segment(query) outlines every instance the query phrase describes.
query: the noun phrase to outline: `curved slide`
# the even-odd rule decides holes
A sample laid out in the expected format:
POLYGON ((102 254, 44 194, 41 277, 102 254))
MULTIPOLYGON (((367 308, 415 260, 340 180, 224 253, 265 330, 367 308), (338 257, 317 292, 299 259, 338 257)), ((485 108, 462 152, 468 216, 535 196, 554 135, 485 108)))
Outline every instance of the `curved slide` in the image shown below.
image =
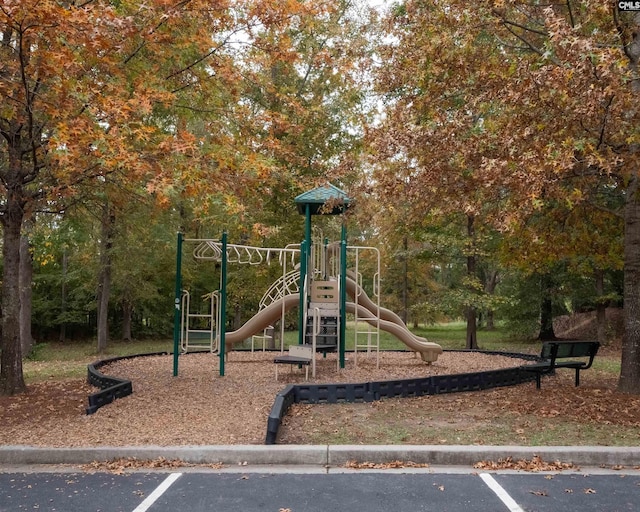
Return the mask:
POLYGON ((282 298, 275 301, 267 307, 259 312, 250 319, 237 330, 225 333, 225 350, 228 351, 233 344, 240 342, 262 331, 280 318, 282 314, 283 306, 283 301, 285 312, 300 304, 299 303, 299 293, 286 295, 282 298))
MULTIPOLYGON (((347 278, 346 281, 348 295, 355 299, 357 293, 358 299, 357 316, 368 322, 370 325, 377 326, 376 310, 379 310, 380 322, 380 328, 396 337, 411 349, 421 354, 422 359, 426 362, 432 362, 437 360, 438 355, 442 353, 443 351, 440 345, 429 341, 412 333, 397 314, 392 311, 382 307, 378 307, 369 297, 363 289, 352 278, 347 278)), ((356 313, 356 303, 347 303, 347 311, 353 314, 356 313)))
POLYGON ((355 300, 357 293, 358 297, 357 302, 365 307, 370 312, 375 315, 377 310, 379 310, 380 319, 397 324, 408 330, 408 329, 402 320, 397 314, 390 310, 382 307, 378 307, 369 297, 360 285, 359 285, 352 279, 347 277, 346 282, 347 290, 347 294, 355 300))
POLYGON ((375 327, 379 325, 380 329, 390 333, 397 338, 409 348, 414 351, 420 353, 422 360, 426 362, 433 362, 437 360, 438 355, 443 352, 441 346, 437 344, 415 335, 404 326, 391 321, 379 319, 379 322, 376 316, 362 305, 349 302, 346 304, 347 312, 355 314, 357 310, 358 317, 375 327))
MULTIPOLYGON (((437 360, 438 355, 443 352, 439 345, 417 336, 412 333, 395 313, 385 308, 379 307, 380 321, 376 315, 377 307, 360 286, 353 280, 347 278, 347 293, 353 298, 357 292, 359 304, 347 303, 347 312, 357 315, 374 327, 379 325, 380 329, 390 333, 412 350, 419 353, 424 362, 432 362, 437 360)), ((256 314, 237 330, 225 333, 225 351, 230 350, 234 344, 242 341, 262 331, 280 318, 284 307, 285 312, 299 305, 299 293, 287 295, 275 301, 267 307, 256 314)))

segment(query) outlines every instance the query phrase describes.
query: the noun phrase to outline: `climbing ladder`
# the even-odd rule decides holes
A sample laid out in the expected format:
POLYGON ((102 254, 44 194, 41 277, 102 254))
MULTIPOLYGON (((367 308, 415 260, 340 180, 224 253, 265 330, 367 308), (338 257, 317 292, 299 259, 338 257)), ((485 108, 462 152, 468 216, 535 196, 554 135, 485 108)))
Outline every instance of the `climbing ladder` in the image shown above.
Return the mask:
POLYGON ((355 330, 354 349, 354 365, 358 366, 358 353, 364 353, 368 356, 375 355, 376 359, 376 368, 379 368, 380 342, 380 321, 381 317, 380 296, 380 253, 378 248, 353 246, 347 249, 354 254, 355 268, 347 272, 347 276, 356 282, 356 292, 353 299, 356 311, 354 315, 355 330), (371 279, 371 296, 367 297, 363 284, 363 276, 360 271, 361 253, 368 253, 375 272, 371 279), (373 323, 369 318, 364 318, 359 314, 358 305, 362 303, 366 297, 374 304, 369 308, 375 319, 373 323))
POLYGON ((219 295, 217 291, 212 292, 203 296, 202 299, 210 301, 209 310, 205 313, 192 313, 190 295, 188 291, 183 290, 182 295, 181 313, 182 311, 180 341, 182 354, 190 351, 206 349, 213 353, 218 350, 218 337, 216 329, 218 322, 217 314, 219 309, 218 306, 219 295))

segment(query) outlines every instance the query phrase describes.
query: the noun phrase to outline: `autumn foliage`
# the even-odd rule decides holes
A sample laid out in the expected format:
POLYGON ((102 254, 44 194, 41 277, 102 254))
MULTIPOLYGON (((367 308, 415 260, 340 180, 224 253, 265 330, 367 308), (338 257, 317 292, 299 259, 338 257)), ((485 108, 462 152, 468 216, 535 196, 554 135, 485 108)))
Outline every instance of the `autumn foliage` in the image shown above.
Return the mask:
POLYGON ((434 2, 409 1, 391 9, 387 22, 388 44, 380 50, 384 64, 377 75, 378 92, 388 105, 385 119, 372 134, 377 164, 376 186, 396 198, 400 189, 409 205, 407 218, 416 223, 424 210, 479 218, 507 234, 514 234, 523 251, 511 253, 509 260, 526 265, 544 266, 544 261, 557 260, 571 252, 590 258, 601 268, 616 268, 621 262, 607 250, 615 241, 621 225, 616 219, 599 228, 603 218, 619 218, 624 224, 625 311, 627 319, 620 386, 624 391, 640 391, 640 325, 637 320, 640 309, 640 215, 638 191, 638 113, 636 108, 638 87, 638 16, 618 12, 613 2, 570 1, 559 4, 488 0, 471 3, 458 1, 434 2), (559 229, 548 239, 538 228, 555 224, 573 236, 569 241, 559 229))
MULTIPOLYGON (((309 124, 299 99, 317 97, 313 118, 321 125, 324 91, 299 86, 295 91, 278 88, 273 73, 277 66, 293 69, 300 64, 300 35, 320 28, 321 22, 341 15, 342 4, 258 0, 236 3, 224 1, 112 1, 7 0, 0 6, 0 175, 2 199, 0 217, 3 226, 2 337, 2 361, 0 377, 1 392, 10 394, 24 390, 19 346, 18 245, 24 220, 34 221, 41 212, 63 212, 73 205, 94 200, 106 223, 117 223, 119 208, 148 194, 167 207, 189 198, 204 213, 211 199, 234 214, 242 210, 238 199, 269 177, 276 163, 281 167, 299 155, 283 153, 284 133, 290 137, 309 124), (261 91, 272 98, 271 103, 260 103, 261 91)), ((329 68, 333 50, 326 43, 307 55, 307 77, 329 68)), ((114 226, 103 225, 107 239, 114 226)))
MULTIPOLYGON (((5 0, 0 7, 0 216, 3 230, 1 393, 11 394, 23 391, 19 325, 19 240, 44 212, 62 214, 80 203, 102 219, 101 252, 107 255, 125 207, 135 201, 153 201, 165 210, 190 211, 198 230, 213 217, 231 217, 246 237, 289 222, 285 204, 296 194, 330 177, 350 185, 358 174, 364 190, 372 193, 382 222, 402 223, 402 240, 436 222, 457 223, 466 237, 467 283, 475 283, 483 249, 478 234, 498 233, 505 238, 498 258, 520 268, 547 271, 560 259, 594 272, 624 267, 625 334, 620 389, 640 393, 640 222, 637 94, 640 89, 640 20, 637 15, 618 12, 613 2, 574 0, 552 5, 520 0, 436 1, 409 0, 392 5, 380 25, 370 24, 367 10, 350 2, 155 0, 5 0), (361 158, 366 134, 368 159, 361 158), (379 106, 379 116, 368 115, 379 106)), ((474 322, 477 314, 468 303, 467 321, 474 322)), ((476 347, 473 332, 468 333, 469 347, 476 347)), ((102 259, 103 272, 112 263, 102 259)))

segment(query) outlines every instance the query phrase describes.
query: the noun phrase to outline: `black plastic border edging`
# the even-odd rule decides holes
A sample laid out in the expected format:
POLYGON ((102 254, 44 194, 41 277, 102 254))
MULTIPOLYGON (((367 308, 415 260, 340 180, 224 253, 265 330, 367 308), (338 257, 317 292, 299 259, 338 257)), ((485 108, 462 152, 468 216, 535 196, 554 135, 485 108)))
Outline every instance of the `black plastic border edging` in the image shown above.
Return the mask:
MULTIPOLYGON (((410 397, 468 391, 475 391, 518 384, 535 380, 535 375, 522 370, 521 366, 511 368, 471 373, 447 375, 438 375, 430 377, 361 383, 319 384, 305 384, 289 385, 277 394, 268 418, 265 445, 275 445, 282 419, 287 413, 292 404, 297 403, 317 404, 326 403, 334 403, 369 402, 385 398, 410 397)), ((473 352, 491 355, 498 355, 526 360, 536 361, 540 358, 535 355, 492 351, 450 350, 446 352, 473 352)))
POLYGON ((132 384, 130 380, 105 375, 97 369, 111 363, 122 360, 140 357, 169 355, 169 352, 151 353, 116 357, 104 360, 100 360, 88 365, 88 383, 101 389, 99 391, 88 396, 89 405, 86 409, 86 415, 94 414, 99 408, 112 402, 116 399, 130 395, 133 391, 132 384))

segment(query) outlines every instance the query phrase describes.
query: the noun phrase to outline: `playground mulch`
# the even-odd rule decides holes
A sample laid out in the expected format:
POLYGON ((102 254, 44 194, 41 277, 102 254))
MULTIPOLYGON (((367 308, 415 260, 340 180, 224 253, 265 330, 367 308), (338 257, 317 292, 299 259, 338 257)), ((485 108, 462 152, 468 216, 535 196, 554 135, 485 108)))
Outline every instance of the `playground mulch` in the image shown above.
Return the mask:
MULTIPOLYGON (((0 397, 0 444, 61 447, 139 445, 185 445, 264 444, 267 419, 275 394, 287 384, 304 381, 304 373, 284 365, 279 368, 280 379, 275 381, 274 353, 232 352, 226 364, 224 377, 219 377, 219 359, 211 354, 189 354, 180 358, 179 376, 172 377, 172 356, 158 356, 121 360, 101 370, 105 373, 131 379, 135 393, 100 409, 90 417, 84 414, 88 394, 96 391, 82 379, 43 382, 30 386, 27 394, 14 397, 0 397)), ((599 425, 622 436, 619 444, 640 445, 640 398, 621 394, 615 390, 615 379, 591 370, 584 373, 580 388, 572 387, 572 372, 561 372, 544 380, 542 390, 535 390, 535 383, 478 392, 388 400, 366 404, 295 405, 285 420, 279 442, 296 444, 325 443, 536 444, 535 432, 546 430, 544 424, 561 418, 580 426, 599 425), (523 420, 504 423, 505 417, 523 420), (495 435, 504 428, 502 441, 495 435)), ((511 367, 522 363, 519 359, 475 353, 446 352, 433 365, 426 365, 409 352, 381 353, 379 369, 374 357, 359 357, 357 367, 350 353, 345 370, 338 371, 335 355, 317 358, 317 383, 358 382, 458 373, 511 367)), ((585 437, 584 444, 594 443, 585 437)))

